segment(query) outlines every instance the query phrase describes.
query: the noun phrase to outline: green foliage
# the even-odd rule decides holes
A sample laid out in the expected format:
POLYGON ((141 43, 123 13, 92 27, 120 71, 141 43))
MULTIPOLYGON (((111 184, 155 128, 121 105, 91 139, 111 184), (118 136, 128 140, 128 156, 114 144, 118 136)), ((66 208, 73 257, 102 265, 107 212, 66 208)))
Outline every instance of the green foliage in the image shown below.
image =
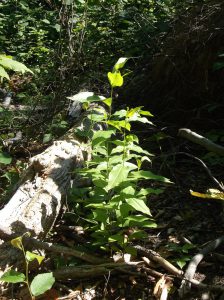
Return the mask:
POLYGON ((196 248, 196 245, 191 244, 187 244, 181 245, 174 243, 169 243, 166 247, 169 251, 175 253, 175 259, 172 260, 182 269, 185 266, 187 262, 191 260, 192 256, 189 253, 191 250, 196 248))
POLYGON ((10 79, 8 73, 7 74, 6 70, 11 70, 16 72, 20 72, 23 74, 26 72, 34 73, 23 64, 14 60, 10 57, 5 55, 0 55, 0 78, 5 78, 9 80, 10 79))
POLYGON ((30 284, 29 279, 29 263, 33 261, 33 260, 37 260, 39 265, 40 265, 44 258, 43 256, 27 251, 25 251, 22 240, 24 236, 31 236, 29 235, 31 234, 27 233, 22 236, 20 236, 12 240, 11 239, 11 244, 16 248, 22 251, 24 256, 26 270, 26 274, 12 270, 10 270, 5 273, 1 276, 0 281, 11 283, 24 283, 27 285, 30 295, 33 300, 34 296, 38 296, 44 293, 51 288, 55 281, 55 278, 54 278, 52 273, 45 273, 39 274, 33 278, 32 282, 30 284))
POLYGON ((89 92, 81 93, 72 97, 72 99, 79 99, 86 108, 91 109, 91 105, 92 99, 98 99, 108 106, 109 112, 107 113, 103 112, 99 113, 99 107, 94 106, 89 117, 91 124, 91 128, 89 131, 89 138, 91 139, 92 159, 87 164, 85 169, 79 170, 79 174, 86 178, 91 179, 93 187, 85 188, 74 191, 78 198, 77 202, 83 204, 85 212, 89 215, 84 217, 89 223, 88 227, 92 236, 95 240, 95 244, 104 247, 109 243, 113 249, 117 243, 124 251, 131 251, 129 243, 132 239, 145 237, 144 228, 156 227, 147 203, 147 196, 153 193, 158 193, 158 190, 148 189, 143 188, 139 183, 145 180, 153 180, 170 183, 167 178, 153 174, 151 171, 145 171, 141 169, 144 161, 149 162, 151 154, 140 146, 138 137, 130 131, 132 122, 138 122, 146 124, 153 124, 146 118, 152 116, 150 112, 142 110, 142 107, 130 108, 120 110, 112 113, 111 108, 113 101, 113 88, 122 85, 123 79, 120 70, 128 59, 122 57, 115 65, 112 72, 107 73, 111 88, 111 97, 105 100, 101 97, 98 97, 89 92), (100 123, 104 124, 105 129, 98 131, 94 131, 94 123, 100 123), (126 230, 131 227, 135 227, 127 237, 126 230))

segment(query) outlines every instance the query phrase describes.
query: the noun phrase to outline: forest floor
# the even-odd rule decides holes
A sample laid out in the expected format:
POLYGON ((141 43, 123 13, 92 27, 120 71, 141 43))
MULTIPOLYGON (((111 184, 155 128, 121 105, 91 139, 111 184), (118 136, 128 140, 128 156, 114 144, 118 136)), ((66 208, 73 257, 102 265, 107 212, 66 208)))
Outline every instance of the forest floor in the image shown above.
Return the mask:
MULTIPOLYGON (((177 154, 183 152, 199 158, 203 160, 207 152, 202 147, 177 137, 177 130, 172 130, 173 134, 153 134, 154 139, 147 136, 146 132, 139 132, 143 147, 156 155, 152 160, 152 166, 155 173, 169 178, 174 183, 166 186, 163 193, 159 195, 151 195, 149 199, 149 206, 157 224, 157 228, 147 230, 148 237, 143 240, 135 241, 135 245, 140 245, 147 249, 153 250, 179 269, 183 266, 183 272, 192 257, 200 251, 209 242, 223 235, 224 223, 223 219, 224 213, 224 208, 221 200, 204 199, 191 196, 190 190, 203 193, 210 188, 217 188, 201 164, 195 159, 183 154, 177 154), (155 138, 155 136, 164 138, 155 138)), ((60 299, 105 299, 122 300, 179 299, 178 290, 182 280, 171 274, 160 265, 152 263, 150 268, 158 272, 155 276, 142 270, 135 274, 116 273, 116 275, 110 274, 102 278, 72 283, 72 290, 77 292, 75 297, 73 293, 68 296, 60 299), (162 298, 153 296, 154 289, 160 278, 160 274, 172 277, 172 286, 168 298, 162 298)), ((208 254, 198 266, 194 278, 208 285, 224 285, 224 273, 223 254, 224 246, 220 246, 213 252, 208 254)), ((223 171, 224 159, 212 157, 206 164, 212 173, 220 182, 223 178, 223 171)), ((219 293, 209 292, 204 292, 199 288, 192 288, 190 293, 184 298, 189 300, 206 299, 221 299, 219 293)), ((70 240, 62 235, 62 243, 70 244, 70 240)), ((157 183, 150 183, 150 187, 162 187, 157 183)))
MULTIPOLYGON (((224 159, 213 157, 204 161, 207 152, 202 147, 177 137, 177 129, 163 131, 153 129, 147 132, 139 131, 138 134, 144 148, 155 155, 152 160, 152 169, 157 174, 165 176, 174 183, 164 186, 164 193, 157 195, 150 195, 149 200, 149 206, 158 228, 147 229, 147 237, 143 240, 137 240, 133 243, 154 251, 180 270, 180 264, 184 271, 191 258, 196 254, 209 242, 223 235, 224 223, 224 208, 221 200, 204 199, 191 196, 190 190, 203 193, 210 188, 217 188, 200 163, 195 159, 183 154, 183 152, 199 158, 205 162, 212 173, 220 182, 223 178, 224 159)), ((181 279, 170 273, 158 264, 152 262, 148 267, 156 272, 149 274, 141 267, 138 272, 129 273, 121 272, 91 279, 79 280, 72 280, 68 282, 61 282, 43 296, 36 298, 40 300, 67 299, 89 300, 93 299, 106 300, 140 300, 153 299, 162 300, 171 299, 176 300, 180 299, 178 292, 181 283, 181 279), (169 284, 170 290, 168 298, 153 297, 154 288, 161 278, 161 274, 171 278, 172 284, 169 284)), ((198 266, 194 278, 206 284, 224 286, 224 266, 223 245, 207 255, 198 266)), ((55 234, 51 236, 51 241, 67 246, 74 246, 85 247, 85 234, 79 241, 75 240, 69 229, 70 224, 62 218, 56 226, 55 234)), ((185 299, 193 300, 204 299, 221 299, 219 293, 215 292, 204 293, 200 288, 192 288, 190 293, 185 299)), ((160 183, 148 183, 146 187, 161 187, 160 183)), ((68 265, 77 264, 76 260, 70 260, 68 265)), ((56 264, 60 267, 60 259, 56 258, 56 264)), ((20 299, 28 299, 24 294, 20 299)), ((51 263, 49 268, 56 267, 51 263)), ((142 259, 138 256, 137 261, 142 259)))

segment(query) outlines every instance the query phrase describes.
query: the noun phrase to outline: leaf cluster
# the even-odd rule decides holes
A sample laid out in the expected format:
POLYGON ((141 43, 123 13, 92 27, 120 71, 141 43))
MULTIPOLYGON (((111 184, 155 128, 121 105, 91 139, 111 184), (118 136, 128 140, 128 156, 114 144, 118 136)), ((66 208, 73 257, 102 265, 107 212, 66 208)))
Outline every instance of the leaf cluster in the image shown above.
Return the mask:
POLYGON ((150 163, 151 154, 140 146, 138 137, 130 131, 132 122, 140 122, 146 124, 153 124, 147 119, 153 115, 141 107, 121 109, 112 113, 111 108, 113 101, 113 88, 123 85, 123 77, 120 70, 123 68, 128 59, 126 58, 120 58, 113 68, 112 72, 108 72, 108 78, 111 88, 111 98, 105 98, 100 96, 96 96, 89 92, 81 93, 70 98, 74 100, 77 99, 88 109, 92 102, 104 103, 108 108, 108 113, 102 110, 99 106, 95 107, 88 116, 91 123, 90 129, 88 135, 91 141, 91 151, 92 160, 86 163, 86 168, 79 170, 79 175, 91 180, 92 185, 88 188, 72 190, 77 199, 75 201, 79 203, 80 207, 84 207, 85 214, 85 218, 89 223, 88 228, 92 236, 95 240, 95 244, 105 247, 108 243, 115 248, 119 245, 125 251, 130 251, 129 243, 134 239, 144 237, 145 235, 143 228, 157 227, 156 226, 147 203, 147 196, 151 194, 158 194, 162 192, 162 189, 144 188, 138 183, 147 180, 151 180, 169 183, 168 179, 162 176, 157 175, 150 171, 141 169, 144 161, 150 163), (104 124, 103 129, 96 131, 94 129, 94 123, 99 123, 104 124), (128 228, 132 228, 128 235, 126 233, 128 228))

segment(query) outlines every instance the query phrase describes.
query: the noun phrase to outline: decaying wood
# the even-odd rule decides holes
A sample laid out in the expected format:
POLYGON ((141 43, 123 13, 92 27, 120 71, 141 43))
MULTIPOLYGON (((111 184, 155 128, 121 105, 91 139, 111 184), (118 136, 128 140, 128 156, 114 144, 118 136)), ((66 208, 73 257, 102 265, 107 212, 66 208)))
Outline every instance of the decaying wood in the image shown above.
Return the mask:
POLYGON ((0 227, 2 226, 8 228, 11 232, 21 234, 27 231, 31 232, 36 237, 42 238, 47 234, 54 224, 62 205, 62 197, 65 195, 70 182, 69 172, 76 167, 80 167, 83 161, 82 149, 80 143, 73 139, 67 140, 59 140, 42 153, 30 159, 30 164, 21 181, 22 181, 19 187, 9 202, 0 212, 0 227))
MULTIPOLYGON (((14 194, 8 203, 0 211, 0 274, 7 266, 12 265, 19 260, 17 249, 13 249, 9 242, 3 240, 10 236, 20 236, 26 232, 30 232, 32 237, 43 240, 54 225, 63 204, 63 200, 71 183, 71 177, 72 171, 82 166, 84 161, 88 155, 88 147, 75 136, 73 127, 61 139, 56 141, 47 149, 42 153, 37 155, 30 159, 29 166, 26 171, 22 174, 21 179, 14 194)), ((87 113, 91 113, 92 110, 86 113, 76 123, 76 127, 89 129, 90 124, 87 118, 85 118, 87 113)))
POLYGON ((178 134, 181 137, 183 137, 191 141, 204 147, 209 151, 216 153, 216 154, 224 156, 224 147, 214 143, 208 139, 194 132, 189 129, 185 128, 180 128, 178 134))

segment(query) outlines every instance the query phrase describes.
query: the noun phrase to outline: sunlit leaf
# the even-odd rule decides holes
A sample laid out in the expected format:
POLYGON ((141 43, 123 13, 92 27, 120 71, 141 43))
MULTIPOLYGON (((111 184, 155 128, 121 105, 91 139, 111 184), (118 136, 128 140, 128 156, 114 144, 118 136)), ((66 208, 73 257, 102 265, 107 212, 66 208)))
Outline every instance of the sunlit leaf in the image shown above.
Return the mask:
POLYGON ((111 86, 114 87, 119 87, 123 85, 123 78, 119 71, 117 72, 113 72, 115 73, 108 72, 108 78, 111 86))
POLYGON ((0 66, 0 77, 5 78, 9 80, 10 79, 8 74, 2 66, 0 66))
POLYGON ((108 98, 102 101, 109 107, 111 107, 112 103, 112 98, 108 98))
POLYGON ((15 238, 11 240, 11 242, 12 246, 21 250, 23 249, 22 244, 22 236, 15 238))
POLYGON ((30 287, 31 291, 34 296, 38 296, 44 293, 52 287, 55 281, 55 279, 52 272, 50 273, 45 273, 39 274, 35 277, 31 283, 30 287))
POLYGON ((136 198, 128 198, 130 199, 126 199, 126 202, 136 210, 151 216, 151 213, 148 207, 143 200, 136 198))
POLYGON ((11 58, 4 55, 0 55, 0 65, 7 69, 17 72, 21 72, 22 74, 26 72, 34 73, 29 69, 22 63, 16 61, 12 59, 11 58))
POLYGON ((4 273, 0 279, 0 281, 11 283, 15 283, 24 282, 25 280, 25 276, 24 274, 13 270, 10 270, 5 273, 4 273))
POLYGON ((114 66, 113 71, 117 71, 122 68, 123 68, 128 59, 129 58, 122 57, 121 58, 120 57, 114 66))
POLYGON ((40 255, 38 255, 29 251, 26 251, 26 259, 31 262, 32 261, 35 259, 38 261, 39 265, 40 265, 42 261, 43 261, 45 257, 40 255))
POLYGON ((117 186, 122 182, 128 177, 129 172, 135 168, 137 167, 132 164, 126 163, 122 164, 114 166, 112 170, 109 174, 108 181, 108 185, 106 186, 106 190, 108 190, 108 191, 113 188, 117 186))
POLYGON ((0 152, 0 164, 5 164, 6 165, 11 163, 12 161, 12 157, 8 154, 4 152, 0 152))
POLYGON ((165 177, 157 175, 156 175, 150 171, 147 171, 142 170, 138 171, 133 171, 131 174, 131 178, 136 179, 140 179, 138 180, 142 179, 155 180, 161 181, 165 183, 173 183, 170 180, 165 177))

